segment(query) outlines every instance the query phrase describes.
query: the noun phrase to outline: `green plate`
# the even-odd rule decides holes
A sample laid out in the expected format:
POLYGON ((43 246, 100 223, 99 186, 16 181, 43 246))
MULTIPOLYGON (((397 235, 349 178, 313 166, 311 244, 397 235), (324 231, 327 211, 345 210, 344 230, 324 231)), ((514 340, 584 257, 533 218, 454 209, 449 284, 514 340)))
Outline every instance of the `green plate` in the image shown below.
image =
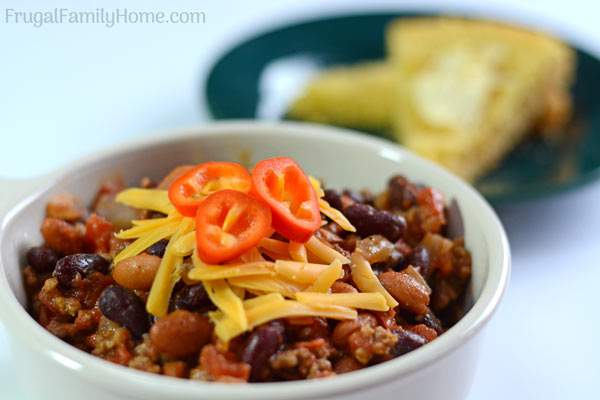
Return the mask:
MULTIPOLYGON (((287 104, 315 70, 337 64, 350 64, 367 60, 383 59, 384 55, 384 29, 392 19, 426 15, 413 13, 374 13, 333 17, 299 23, 275 29, 258 35, 239 44, 220 57, 209 74, 205 87, 206 103, 214 119, 283 118, 287 104)), ((541 139, 529 138, 515 149, 495 170, 477 182, 476 186, 488 200, 495 204, 507 203, 543 197, 577 187, 600 177, 600 60, 578 48, 576 80, 573 90, 575 114, 568 133, 559 142, 549 143, 541 139)))

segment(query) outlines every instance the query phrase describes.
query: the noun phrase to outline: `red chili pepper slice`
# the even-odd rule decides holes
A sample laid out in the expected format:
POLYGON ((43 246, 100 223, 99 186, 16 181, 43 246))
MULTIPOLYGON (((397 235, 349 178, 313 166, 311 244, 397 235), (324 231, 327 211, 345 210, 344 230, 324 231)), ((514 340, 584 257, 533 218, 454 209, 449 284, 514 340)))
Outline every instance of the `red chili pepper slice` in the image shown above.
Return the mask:
POLYGON ((321 217, 316 194, 308 178, 294 160, 285 156, 260 161, 255 167, 252 173, 253 187, 253 194, 268 204, 271 209, 274 229, 282 235, 290 240, 298 242, 306 242, 321 225, 321 217))
POLYGON ((201 260, 207 263, 216 264, 234 259, 257 245, 263 238, 268 236, 272 233, 271 222, 271 212, 268 206, 259 200, 239 191, 226 189, 216 192, 205 198, 198 206, 196 218, 196 242, 198 254, 201 260))
POLYGON ((224 189, 231 189, 246 193, 250 191, 252 184, 251 176, 243 166, 237 163, 229 162, 207 162, 196 166, 175 180, 169 187, 169 198, 171 202, 183 216, 194 217, 198 206, 204 199, 204 198, 214 192, 224 189))

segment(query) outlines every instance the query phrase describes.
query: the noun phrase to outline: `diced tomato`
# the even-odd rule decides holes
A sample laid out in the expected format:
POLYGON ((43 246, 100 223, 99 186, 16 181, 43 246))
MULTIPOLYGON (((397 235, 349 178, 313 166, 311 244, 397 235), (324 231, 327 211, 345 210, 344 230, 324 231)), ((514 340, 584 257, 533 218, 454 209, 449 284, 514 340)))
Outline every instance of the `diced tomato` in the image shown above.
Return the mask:
POLYGON ((114 226, 104 218, 94 213, 86 221, 86 232, 85 234, 87 243, 92 247, 94 251, 106 253, 110 251, 111 239, 114 233, 114 226))
POLYGON ((204 198, 214 192, 225 189, 231 189, 246 193, 250 191, 252 184, 251 176, 243 166, 237 163, 229 162, 209 162, 200 164, 178 178, 172 183, 169 189, 169 198, 171 202, 182 215, 192 217, 196 215, 197 208, 204 198))
POLYGON ((321 218, 316 194, 308 178, 294 160, 284 157, 261 160, 255 167, 252 174, 253 185, 253 194, 268 204, 271 209, 274 229, 279 233, 290 240, 298 242, 306 242, 321 225, 321 218))
POLYGON ((271 212, 268 206, 262 202, 244 193, 230 189, 226 189, 214 193, 205 198, 198 206, 196 218, 196 238, 198 255, 205 263, 216 264, 236 258, 257 245, 261 239, 268 236, 272 232, 271 225, 271 212))

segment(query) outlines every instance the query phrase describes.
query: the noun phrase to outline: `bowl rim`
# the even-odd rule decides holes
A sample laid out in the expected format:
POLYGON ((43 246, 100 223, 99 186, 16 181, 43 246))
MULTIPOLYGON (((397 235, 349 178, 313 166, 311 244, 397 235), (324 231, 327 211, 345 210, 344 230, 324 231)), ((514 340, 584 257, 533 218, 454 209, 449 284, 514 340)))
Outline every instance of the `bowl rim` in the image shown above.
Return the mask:
POLYGON ((82 351, 52 335, 38 324, 18 301, 9 285, 3 262, 0 257, 0 316, 8 332, 26 343, 29 349, 38 352, 78 377, 112 391, 169 398, 174 392, 181 399, 210 397, 214 399, 248 398, 257 399, 309 398, 354 392, 394 379, 412 375, 454 352, 480 331, 494 313, 506 289, 510 273, 510 249, 504 229, 496 214, 482 196, 462 180, 429 161, 411 153, 394 143, 346 129, 329 127, 316 124, 293 122, 258 122, 250 120, 232 120, 167 131, 118 144, 80 159, 61 170, 32 193, 22 199, 5 214, 0 224, 0 244, 5 240, 5 228, 14 217, 61 179, 66 178, 80 167, 92 164, 142 148, 183 140, 220 135, 253 135, 286 134, 313 140, 321 137, 362 146, 370 151, 378 151, 381 155, 409 158, 441 175, 464 193, 471 201, 469 211, 477 215, 479 224, 485 224, 484 233, 499 250, 495 264, 490 261, 481 293, 465 316, 435 341, 395 359, 383 363, 329 379, 238 385, 193 381, 154 375, 111 363, 82 351))

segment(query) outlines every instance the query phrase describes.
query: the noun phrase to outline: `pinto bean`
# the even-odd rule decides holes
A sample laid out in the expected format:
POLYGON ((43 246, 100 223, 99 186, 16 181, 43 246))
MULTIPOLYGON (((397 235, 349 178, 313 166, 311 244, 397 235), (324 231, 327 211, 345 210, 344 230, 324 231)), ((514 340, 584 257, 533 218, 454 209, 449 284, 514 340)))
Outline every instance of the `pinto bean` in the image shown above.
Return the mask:
POLYGON ((138 290, 148 290, 150 289, 162 259, 159 257, 142 253, 136 256, 121 261, 115 265, 112 271, 112 277, 118 284, 129 289, 138 290))
POLYGON ((355 287, 347 283, 340 280, 336 280, 333 284, 331 288, 332 293, 357 293, 358 291, 355 287))
POLYGON ((211 336, 211 327, 207 318, 197 313, 190 312, 185 310, 176 310, 156 322, 152 327, 150 331, 150 337, 152 342, 160 353, 175 358, 189 356, 199 352, 205 344, 209 343, 211 336))
POLYGON ((46 206, 46 213, 48 217, 55 218, 67 221, 74 221, 81 220, 85 214, 85 209, 79 199, 70 193, 63 193, 52 196, 46 206))
POLYGON ((387 291, 400 303, 400 307, 405 309, 415 314, 420 315, 424 314, 428 311, 429 297, 429 288, 425 286, 422 282, 410 274, 403 272, 388 271, 379 275, 379 279, 387 291))

